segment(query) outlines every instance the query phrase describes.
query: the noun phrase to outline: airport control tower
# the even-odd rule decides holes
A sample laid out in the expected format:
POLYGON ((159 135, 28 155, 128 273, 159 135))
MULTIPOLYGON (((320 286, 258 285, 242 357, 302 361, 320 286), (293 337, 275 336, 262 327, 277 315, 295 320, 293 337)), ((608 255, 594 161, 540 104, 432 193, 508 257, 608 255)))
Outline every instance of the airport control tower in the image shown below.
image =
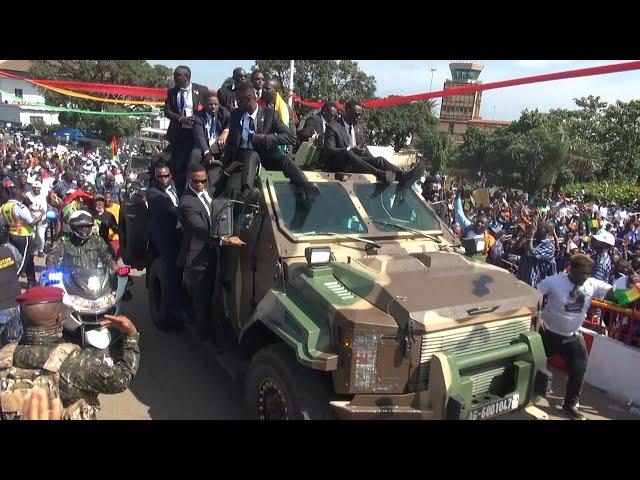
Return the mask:
MULTIPOLYGON (((460 95, 442 97, 442 101, 440 115, 440 120, 473 120, 480 117, 480 111, 482 92, 476 92, 460 95)), ((477 80, 482 70, 484 65, 476 61, 457 61, 450 64, 451 75, 451 79, 446 80, 444 87, 445 90, 453 88, 463 87, 471 84, 482 83, 477 80)))

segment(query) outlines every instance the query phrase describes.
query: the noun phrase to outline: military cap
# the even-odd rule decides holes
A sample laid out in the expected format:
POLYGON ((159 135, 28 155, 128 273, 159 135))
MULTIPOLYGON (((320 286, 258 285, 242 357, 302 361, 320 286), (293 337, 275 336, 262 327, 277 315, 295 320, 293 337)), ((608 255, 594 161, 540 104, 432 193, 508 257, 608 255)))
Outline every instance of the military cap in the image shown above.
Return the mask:
POLYGON ((16 301, 24 305, 29 305, 41 303, 56 302, 61 302, 65 292, 60 288, 48 286, 36 286, 27 290, 16 298, 16 301))

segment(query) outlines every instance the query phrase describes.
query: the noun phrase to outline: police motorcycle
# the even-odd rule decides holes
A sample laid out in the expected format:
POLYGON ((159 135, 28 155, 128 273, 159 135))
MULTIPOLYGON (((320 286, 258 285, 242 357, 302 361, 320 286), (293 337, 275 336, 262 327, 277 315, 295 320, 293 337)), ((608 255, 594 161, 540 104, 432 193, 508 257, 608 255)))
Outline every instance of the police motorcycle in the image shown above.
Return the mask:
POLYGON ((104 315, 121 315, 123 299, 129 279, 130 267, 126 266, 120 267, 115 271, 108 265, 103 264, 94 252, 86 252, 87 254, 80 257, 73 257, 65 253, 61 267, 44 270, 41 275, 40 284, 47 286, 54 286, 64 290, 63 303, 66 307, 64 326, 65 333, 70 339, 83 347, 90 346, 100 349, 105 349, 118 340, 121 335, 118 329, 104 329, 99 327, 104 315))

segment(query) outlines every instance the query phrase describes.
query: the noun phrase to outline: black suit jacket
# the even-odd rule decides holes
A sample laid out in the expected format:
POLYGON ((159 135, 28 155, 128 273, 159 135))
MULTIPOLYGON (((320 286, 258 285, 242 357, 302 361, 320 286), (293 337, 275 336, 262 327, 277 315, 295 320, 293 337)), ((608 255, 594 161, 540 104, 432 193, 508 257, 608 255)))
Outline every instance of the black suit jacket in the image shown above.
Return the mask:
POLYGON ((206 208, 191 189, 187 187, 182 197, 178 208, 179 216, 183 231, 181 247, 178 257, 178 265, 194 270, 204 270, 215 264, 215 247, 218 243, 217 239, 212 235, 211 220, 206 208))
MULTIPOLYGON (((176 231, 176 227, 178 220, 178 207, 174 206, 169 195, 164 191, 153 185, 148 189, 146 194, 150 218, 147 228, 147 240, 152 242, 156 247, 161 242, 175 240, 176 231)), ((177 193, 174 183, 171 182, 172 190, 177 193)))
MULTIPOLYGON (((254 149, 261 155, 263 154, 276 153, 279 145, 290 145, 295 143, 295 137, 290 130, 280 119, 279 115, 273 108, 258 106, 256 129, 256 133, 267 134, 263 141, 256 145, 254 143, 254 149)), ((225 151, 223 158, 223 166, 231 163, 235 158, 240 146, 242 133, 241 121, 244 113, 238 109, 232 111, 230 117, 229 134, 225 151)))
MULTIPOLYGON (((203 154, 210 149, 208 142, 209 136, 206 126, 206 116, 205 112, 195 114, 195 121, 192 129, 194 141, 194 147, 199 149, 203 154)), ((230 111, 221 106, 217 115, 216 116, 215 126, 218 136, 225 130, 229 128, 230 111)))
POLYGON ((227 110, 232 111, 234 110, 234 90, 232 90, 232 85, 227 85, 229 86, 219 88, 217 91, 217 96, 219 100, 220 105, 226 108, 227 110))
POLYGON ((323 121, 320 115, 314 115, 308 118, 307 119, 302 129, 298 134, 298 140, 300 143, 304 142, 308 140, 316 133, 318 134, 318 140, 323 143, 324 139, 323 121))
MULTIPOLYGON (((349 134, 341 119, 338 119, 328 123, 325 130, 323 156, 323 161, 330 166, 333 164, 344 165, 347 149, 350 145, 350 139, 349 134)), ((364 136, 362 128, 359 124, 354 125, 356 144, 360 145, 364 144, 364 136)), ((365 152, 358 155, 366 157, 374 157, 365 146, 365 152)))
MULTIPOLYGON (((175 142, 181 129, 180 121, 181 113, 178 103, 177 97, 180 87, 174 86, 168 90, 164 109, 165 117, 170 119, 170 124, 167 130, 166 139, 171 143, 175 142)), ((194 114, 200 111, 204 111, 205 105, 205 98, 208 93, 208 87, 194 83, 192 83, 192 97, 194 114)))

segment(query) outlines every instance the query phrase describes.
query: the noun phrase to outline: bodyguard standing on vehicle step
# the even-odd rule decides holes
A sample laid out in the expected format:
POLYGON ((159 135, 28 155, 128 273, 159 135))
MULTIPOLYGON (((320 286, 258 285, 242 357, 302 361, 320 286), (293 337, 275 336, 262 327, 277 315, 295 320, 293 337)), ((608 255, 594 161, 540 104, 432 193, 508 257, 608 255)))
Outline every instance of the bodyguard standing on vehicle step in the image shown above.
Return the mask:
MULTIPOLYGON (((154 165, 154 181, 146 193, 150 218, 147 228, 146 237, 164 265, 166 278, 166 292, 161 293, 167 297, 167 312, 161 312, 161 317, 169 321, 178 315, 176 298, 180 284, 180 279, 177 264, 178 253, 180 248, 182 233, 178 218, 179 197, 169 169, 164 160, 160 159, 154 165)), ((165 328, 169 325, 156 325, 160 328, 165 328)))
MULTIPOLYGON (((213 225, 211 208, 212 196, 206 187, 207 183, 207 176, 204 166, 197 164, 191 164, 188 171, 189 176, 188 187, 180 200, 179 209, 179 219, 183 229, 183 237, 180 252, 178 258, 178 265, 184 267, 183 282, 191 296, 198 335, 204 340, 211 334, 210 309, 210 301, 214 288, 216 273, 216 247, 221 241, 213 235, 213 225)), ((227 244, 239 246, 245 244, 238 237, 232 236, 222 240, 227 244)))
POLYGON ((203 112, 205 107, 205 97, 209 92, 206 86, 196 84, 191 82, 191 72, 188 66, 178 66, 174 72, 175 86, 169 89, 167 98, 165 102, 165 116, 170 119, 170 124, 167 130, 166 138, 171 144, 172 151, 171 158, 172 174, 179 194, 181 195, 185 188, 186 172, 193 145, 192 127, 194 122, 194 112, 203 112))

